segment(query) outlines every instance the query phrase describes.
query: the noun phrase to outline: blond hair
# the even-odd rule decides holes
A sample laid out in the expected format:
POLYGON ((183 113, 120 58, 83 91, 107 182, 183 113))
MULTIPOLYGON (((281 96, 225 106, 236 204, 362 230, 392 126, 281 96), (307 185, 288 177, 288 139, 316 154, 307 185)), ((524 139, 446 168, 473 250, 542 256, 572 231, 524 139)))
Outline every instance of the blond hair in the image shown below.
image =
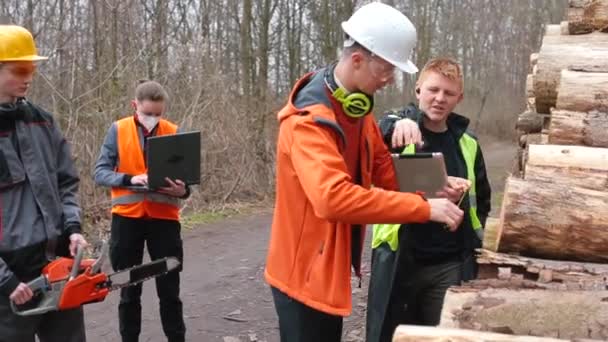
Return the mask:
POLYGON ((426 78, 430 72, 435 72, 451 80, 457 82, 460 86, 462 92, 464 89, 464 82, 461 65, 453 59, 445 57, 441 57, 439 58, 434 58, 428 61, 423 68, 418 79, 416 83, 416 88, 419 88, 422 83, 426 78))
POLYGON ((168 95, 162 85, 157 82, 148 80, 140 80, 135 90, 135 98, 140 102, 147 100, 157 102, 164 102, 168 101, 168 95))

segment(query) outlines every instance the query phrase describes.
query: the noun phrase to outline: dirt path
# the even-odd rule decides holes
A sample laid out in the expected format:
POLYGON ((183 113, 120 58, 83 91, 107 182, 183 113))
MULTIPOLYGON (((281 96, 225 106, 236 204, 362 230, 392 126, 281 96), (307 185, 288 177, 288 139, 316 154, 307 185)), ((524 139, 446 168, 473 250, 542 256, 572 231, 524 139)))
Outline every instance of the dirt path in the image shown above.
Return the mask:
MULTIPOLYGON (((250 216, 235 218, 211 224, 206 224, 184 233, 185 266, 182 275, 182 297, 187 328, 187 341, 206 342, 220 341, 233 342, 250 342, 255 341, 278 342, 277 321, 270 292, 263 279, 263 272, 272 213, 268 210, 250 216)), ((88 342, 119 341, 117 314, 118 293, 113 293, 102 303, 87 305, 85 308, 88 342)), ((363 284, 361 289, 353 286, 353 315, 345 319, 344 341, 363 341, 365 309, 369 276, 369 248, 364 253, 363 284)), ((144 286, 142 301, 142 331, 140 342, 155 342, 166 341, 162 332, 154 283, 149 280, 144 286)), ((482 142, 492 184, 498 194, 502 193, 505 170, 509 169, 514 150, 513 143, 482 142)), ((358 282, 353 278, 353 284, 358 282)))
MULTIPOLYGON (((193 231, 184 233, 184 269, 182 273, 182 296, 188 341, 222 341, 224 336, 240 336, 242 341, 250 341, 249 334, 256 334, 259 341, 276 342, 276 322, 270 291, 263 281, 263 268, 271 219, 271 213, 258 213, 252 217, 243 217, 205 225, 193 231), (231 320, 226 320, 223 316, 230 316, 231 320)), ((119 341, 117 318, 118 293, 113 293, 102 303, 86 305, 87 336, 89 342, 119 341)), ((142 300, 142 332, 140 341, 166 341, 161 328, 154 283, 149 281, 144 284, 142 300)))

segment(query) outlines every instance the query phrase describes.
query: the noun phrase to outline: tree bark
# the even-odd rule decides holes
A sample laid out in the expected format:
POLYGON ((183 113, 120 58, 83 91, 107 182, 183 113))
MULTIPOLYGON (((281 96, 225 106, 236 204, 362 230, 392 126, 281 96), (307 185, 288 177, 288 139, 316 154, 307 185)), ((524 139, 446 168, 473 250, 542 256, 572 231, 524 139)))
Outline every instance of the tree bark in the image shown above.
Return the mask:
POLYGON ((587 189, 608 191, 608 149, 578 146, 548 145, 529 145, 527 159, 524 175, 525 180, 546 181, 561 184, 573 185, 587 189))
POLYGON ((253 54, 253 47, 251 29, 253 19, 252 10, 253 7, 252 0, 244 0, 242 6, 242 18, 240 24, 240 59, 242 87, 242 91, 248 101, 247 105, 251 105, 251 103, 253 92, 253 83, 255 68, 255 58, 253 54))
POLYGON ((526 110, 529 111, 536 112, 536 106, 535 101, 536 103, 536 98, 534 97, 528 97, 526 103, 526 110))
POLYGON ((524 133, 541 133, 543 126, 543 117, 535 112, 524 112, 518 116, 516 125, 516 129, 524 133))
POLYGON ((573 185, 520 179, 509 177, 506 182, 503 202, 500 216, 498 252, 514 253, 526 256, 550 259, 596 262, 608 262, 606 250, 608 242, 608 192, 588 189, 573 185))
POLYGON ((537 71, 534 77, 534 91, 536 98, 536 106, 539 113, 549 113, 550 108, 555 106, 562 69, 595 72, 608 72, 608 35, 600 33, 593 33, 588 35, 549 36, 545 36, 541 48, 537 65, 537 71))
POLYGON ((585 72, 562 70, 556 103, 556 109, 583 112, 588 112, 594 110, 602 112, 608 112, 608 73, 585 72))
POLYGON ((568 28, 569 34, 583 34, 598 30, 604 32, 606 32, 608 28, 608 1, 604 0, 569 0, 569 7, 567 10, 568 28))
POLYGON ((608 113, 593 111, 589 113, 558 110, 553 110, 549 130, 549 143, 553 144, 570 145, 582 145, 596 147, 608 147, 608 113))
MULTIPOLYGON (((392 342, 444 342, 448 341, 459 342, 480 342, 484 341, 499 342, 565 342, 569 341, 574 342, 573 340, 566 340, 547 337, 537 337, 521 335, 518 336, 514 335, 486 332, 481 332, 472 330, 458 329, 404 325, 397 326, 392 342)), ((594 340, 586 340, 576 339, 577 342, 592 341, 594 340)))
POLYGON ((479 249, 477 259, 479 266, 479 279, 491 279, 486 282, 470 283, 475 287, 480 284, 490 284, 495 283, 492 287, 501 287, 499 282, 493 280, 499 280, 506 284, 514 285, 518 280, 522 286, 559 290, 606 290, 608 283, 608 265, 604 264, 562 261, 531 258, 508 254, 498 253, 485 249, 479 249), (522 282, 525 278, 529 283, 522 282))
POLYGON ((532 134, 528 134, 527 141, 527 145, 536 144, 547 144, 548 142, 548 135, 544 133, 540 133, 532 134))
MULTIPOLYGON (((446 294, 439 327, 478 330, 477 335, 476 339, 456 341, 509 341, 511 340, 486 337, 480 331, 497 332, 518 335, 528 335, 566 338, 573 339, 589 338, 604 340, 608 337, 608 329, 604 328, 608 322, 607 304, 603 301, 608 295, 608 291, 582 291, 560 290, 528 289, 525 282, 509 288, 493 288, 491 282, 473 280, 472 285, 467 284, 463 286, 449 288, 446 294)), ((518 341, 534 341, 534 337, 526 337, 518 341)))
POLYGON ((497 250, 498 242, 498 236, 497 234, 499 229, 498 226, 501 222, 496 218, 488 217, 485 224, 483 240, 482 244, 484 249, 495 252, 497 250))
POLYGON ((519 147, 523 149, 527 148, 527 146, 534 144, 547 144, 548 142, 548 135, 544 133, 540 133, 526 134, 522 134, 519 138, 519 147))

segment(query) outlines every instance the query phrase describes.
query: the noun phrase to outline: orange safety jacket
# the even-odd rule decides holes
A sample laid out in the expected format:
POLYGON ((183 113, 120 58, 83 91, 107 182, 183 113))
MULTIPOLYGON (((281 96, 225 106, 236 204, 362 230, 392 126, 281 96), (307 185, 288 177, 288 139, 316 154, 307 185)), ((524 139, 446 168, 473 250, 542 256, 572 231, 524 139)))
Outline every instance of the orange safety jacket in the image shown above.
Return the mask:
MULTIPOLYGON (((265 272, 265 278, 268 283, 290 297, 305 305, 328 314, 344 316, 349 315, 352 309, 351 286, 351 252, 354 247, 360 261, 363 245, 353 246, 352 226, 372 223, 427 222, 430 216, 430 206, 420 195, 390 191, 398 187, 391 156, 383 142, 381 134, 372 114, 363 117, 359 149, 361 184, 355 184, 347 169, 342 153, 347 142, 343 132, 336 120, 334 111, 322 77, 323 71, 314 74, 308 74, 298 81, 291 93, 288 104, 277 114, 280 125, 277 145, 276 200, 265 272), (308 100, 308 104, 301 107, 295 106, 298 95, 308 100)), ((354 267, 360 269, 360 263, 354 267)))
MULTIPOLYGON (((137 218, 142 218, 146 217, 160 219, 175 220, 179 220, 179 199, 156 192, 136 192, 120 187, 112 187, 111 193, 112 213, 126 217, 137 218)), ((147 173, 147 167, 144 161, 144 156, 135 120, 131 116, 117 121, 117 130, 118 164, 115 170, 117 172, 132 175, 137 175, 147 173)), ((156 135, 162 135, 175 134, 177 131, 177 126, 169 121, 162 119, 158 123, 156 135)))

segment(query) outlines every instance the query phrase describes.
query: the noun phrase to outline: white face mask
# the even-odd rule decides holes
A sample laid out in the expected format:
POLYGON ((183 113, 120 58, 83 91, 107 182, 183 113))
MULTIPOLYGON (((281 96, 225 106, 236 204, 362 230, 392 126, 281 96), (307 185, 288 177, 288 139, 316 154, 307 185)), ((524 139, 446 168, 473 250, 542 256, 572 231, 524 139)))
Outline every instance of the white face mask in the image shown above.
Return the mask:
POLYGON ((158 123, 160 119, 160 117, 158 116, 153 116, 145 115, 139 112, 137 112, 138 121, 149 131, 151 131, 158 123))

